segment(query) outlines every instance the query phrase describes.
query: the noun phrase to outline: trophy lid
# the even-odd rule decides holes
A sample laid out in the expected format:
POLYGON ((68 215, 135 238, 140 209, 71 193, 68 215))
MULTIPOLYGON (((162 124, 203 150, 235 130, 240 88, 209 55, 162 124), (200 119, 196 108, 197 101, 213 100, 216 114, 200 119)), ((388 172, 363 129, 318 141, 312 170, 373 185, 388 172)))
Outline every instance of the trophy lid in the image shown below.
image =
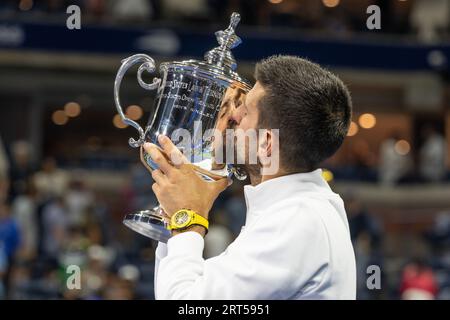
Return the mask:
POLYGON ((235 71, 237 67, 236 61, 232 55, 231 50, 239 45, 242 41, 235 33, 236 28, 241 18, 239 13, 233 12, 230 19, 230 24, 226 30, 217 31, 215 34, 217 41, 221 45, 209 51, 205 55, 205 59, 208 63, 224 69, 230 69, 233 71, 235 71))
POLYGON ((202 74, 206 76, 212 76, 221 78, 229 82, 238 83, 250 90, 251 86, 250 83, 246 80, 240 77, 236 72, 237 64, 231 52, 231 50, 239 45, 242 41, 235 33, 235 29, 240 20, 240 14, 234 12, 231 16, 229 25, 227 29, 219 31, 215 33, 219 46, 207 52, 204 57, 206 61, 190 60, 178 62, 165 63, 161 64, 161 68, 178 68, 195 70, 197 74, 202 74))

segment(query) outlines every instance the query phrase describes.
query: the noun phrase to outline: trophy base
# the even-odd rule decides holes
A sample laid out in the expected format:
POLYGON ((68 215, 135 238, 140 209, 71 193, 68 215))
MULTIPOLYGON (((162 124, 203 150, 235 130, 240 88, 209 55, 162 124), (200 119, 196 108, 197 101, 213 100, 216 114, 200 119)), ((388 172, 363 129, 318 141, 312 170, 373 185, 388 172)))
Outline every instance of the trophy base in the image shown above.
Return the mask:
POLYGON ((171 232, 167 228, 167 224, 165 220, 162 216, 158 214, 156 210, 144 210, 140 211, 126 215, 123 221, 125 225, 134 231, 139 233, 142 235, 160 242, 166 243, 171 236, 171 232))

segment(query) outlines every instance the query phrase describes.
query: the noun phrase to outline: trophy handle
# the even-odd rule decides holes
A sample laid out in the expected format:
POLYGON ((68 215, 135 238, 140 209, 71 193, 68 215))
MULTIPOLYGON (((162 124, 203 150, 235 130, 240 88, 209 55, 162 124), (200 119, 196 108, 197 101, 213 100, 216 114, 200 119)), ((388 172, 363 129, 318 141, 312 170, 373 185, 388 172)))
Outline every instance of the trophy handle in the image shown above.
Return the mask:
POLYGON ((136 148, 142 145, 145 140, 145 132, 141 126, 136 122, 126 117, 120 103, 119 93, 122 80, 125 74, 129 68, 138 63, 141 63, 138 69, 137 76, 137 80, 141 87, 147 90, 154 90, 158 88, 161 81, 159 78, 154 78, 152 83, 147 83, 142 80, 142 74, 144 70, 150 73, 155 72, 155 62, 150 56, 143 54, 136 54, 121 61, 122 64, 117 73, 114 85, 114 98, 117 111, 125 124, 129 125, 138 130, 139 134, 138 141, 133 138, 129 138, 129 145, 136 148))

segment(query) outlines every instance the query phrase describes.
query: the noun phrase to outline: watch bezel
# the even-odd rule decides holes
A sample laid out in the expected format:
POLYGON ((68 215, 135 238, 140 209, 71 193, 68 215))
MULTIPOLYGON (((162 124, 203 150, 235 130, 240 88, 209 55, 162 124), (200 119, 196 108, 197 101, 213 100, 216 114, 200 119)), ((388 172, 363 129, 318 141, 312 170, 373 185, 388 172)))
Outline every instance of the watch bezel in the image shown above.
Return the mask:
POLYGON ((192 219, 192 213, 187 210, 179 210, 181 211, 177 211, 172 217, 171 226, 172 224, 172 229, 181 229, 186 227, 191 223, 192 219), (186 214, 188 217, 188 218, 184 223, 180 224, 176 221, 178 216, 182 214, 186 214))

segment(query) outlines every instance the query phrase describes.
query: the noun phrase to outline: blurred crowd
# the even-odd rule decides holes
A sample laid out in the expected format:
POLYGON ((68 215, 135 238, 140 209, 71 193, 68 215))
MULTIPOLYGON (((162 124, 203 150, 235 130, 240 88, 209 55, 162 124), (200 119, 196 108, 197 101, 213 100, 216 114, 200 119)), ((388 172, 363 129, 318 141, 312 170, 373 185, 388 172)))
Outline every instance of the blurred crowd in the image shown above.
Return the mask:
POLYGON ((386 185, 393 185, 399 182, 427 182, 436 183, 444 181, 448 179, 447 159, 448 159, 446 138, 431 125, 427 125, 422 129, 421 136, 423 143, 416 156, 416 160, 409 152, 403 152, 397 143, 403 139, 399 133, 394 133, 387 139, 383 143, 381 147, 381 159, 379 173, 379 177, 381 182, 386 185), (413 163, 417 163, 416 167, 413 163))
POLYGON ((419 137, 415 143, 411 142, 411 138, 406 138, 404 133, 399 130, 388 132, 385 138, 379 145, 378 150, 372 149, 366 141, 359 139, 349 143, 350 148, 340 153, 345 156, 334 164, 332 159, 326 163, 338 180, 371 182, 390 187, 403 184, 436 184, 450 181, 448 143, 444 134, 431 124, 426 124, 420 130, 419 137))
POLYGON ((418 250, 412 254, 406 254, 398 253, 395 257, 387 254, 388 236, 382 222, 379 218, 367 209, 359 199, 355 191, 348 191, 343 194, 356 257, 357 271, 357 299, 392 299, 417 300, 450 299, 450 210, 444 210, 438 213, 433 223, 425 232, 409 236, 417 237, 416 241, 424 246, 425 250, 418 250), (379 267, 380 273, 380 290, 371 290, 368 286, 368 277, 373 274, 369 266, 379 267))
POLYGON ((425 41, 434 41, 448 34, 449 28, 449 4, 447 0, 412 0, 408 1, 392 0, 244 0, 131 0, 124 1, 115 0, 3 0, 0 4, 0 16, 15 16, 25 13, 39 17, 65 15, 67 7, 72 4, 79 5, 82 9, 84 21, 103 22, 124 22, 130 24, 137 24, 168 21, 172 23, 215 24, 227 21, 231 12, 238 11, 243 16, 242 23, 247 25, 300 28, 329 31, 335 34, 347 34, 351 32, 367 31, 366 22, 369 14, 365 12, 368 6, 374 4, 379 6, 381 10, 382 27, 380 32, 409 34, 415 34, 425 41))
POLYGON ((54 158, 44 158, 39 168, 34 165, 31 146, 23 140, 12 144, 11 161, 2 160, 0 203, 0 297, 14 299, 51 298, 129 299, 135 297, 135 286, 139 271, 126 258, 127 252, 120 252, 120 246, 114 246, 114 229, 105 203, 84 185, 83 176, 79 174, 71 175, 66 171, 57 167, 54 158), (70 265, 80 266, 82 273, 82 290, 68 290, 65 282, 70 275, 65 270, 70 265))

